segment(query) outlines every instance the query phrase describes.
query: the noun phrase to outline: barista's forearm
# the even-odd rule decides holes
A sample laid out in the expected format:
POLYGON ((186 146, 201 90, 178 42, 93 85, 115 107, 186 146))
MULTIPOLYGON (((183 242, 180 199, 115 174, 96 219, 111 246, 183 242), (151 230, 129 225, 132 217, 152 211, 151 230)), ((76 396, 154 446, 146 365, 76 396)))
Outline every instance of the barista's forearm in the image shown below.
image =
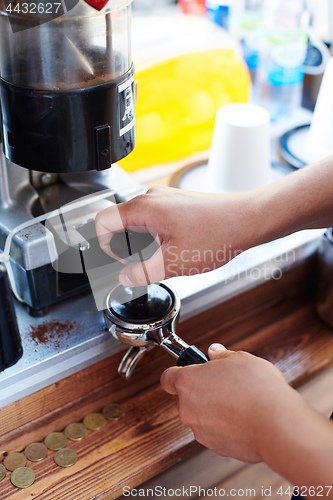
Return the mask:
POLYGON ((308 407, 300 405, 298 408, 289 407, 289 412, 281 408, 281 412, 276 415, 276 422, 271 422, 273 431, 266 443, 266 448, 264 454, 264 460, 271 468, 287 479, 295 486, 299 487, 300 493, 306 498, 322 496, 326 498, 333 498, 332 474, 333 460, 333 426, 331 421, 308 407))
POLYGON ((333 226, 333 156, 303 168, 268 186, 260 188, 253 192, 254 202, 258 216, 256 226, 258 243, 263 243, 292 233, 299 230, 306 229, 324 228, 333 226))

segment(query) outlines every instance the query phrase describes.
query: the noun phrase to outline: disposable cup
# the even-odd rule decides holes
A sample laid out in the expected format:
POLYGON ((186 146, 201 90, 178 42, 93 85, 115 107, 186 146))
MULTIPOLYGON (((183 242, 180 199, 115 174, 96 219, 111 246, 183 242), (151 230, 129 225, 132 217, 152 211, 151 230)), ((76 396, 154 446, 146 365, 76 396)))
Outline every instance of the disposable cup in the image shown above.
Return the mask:
POLYGON ((257 105, 250 103, 233 103, 220 107, 217 112, 208 164, 207 172, 209 183, 222 191, 231 192, 247 191, 258 187, 270 181, 270 116, 267 110, 257 105))
POLYGON ((327 63, 320 88, 311 123, 307 136, 307 149, 309 152, 309 157, 313 156, 324 157, 333 153, 333 57, 331 57, 327 63))

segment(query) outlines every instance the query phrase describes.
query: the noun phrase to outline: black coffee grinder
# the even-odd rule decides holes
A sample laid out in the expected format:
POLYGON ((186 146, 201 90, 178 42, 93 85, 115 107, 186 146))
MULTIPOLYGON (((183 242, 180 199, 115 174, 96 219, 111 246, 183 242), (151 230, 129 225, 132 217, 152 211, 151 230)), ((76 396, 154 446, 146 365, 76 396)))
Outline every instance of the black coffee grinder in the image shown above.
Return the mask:
POLYGON ((62 2, 40 2, 0 0, 0 141, 0 261, 7 267, 1 275, 2 280, 10 280, 11 288, 19 301, 28 308, 32 316, 45 315, 50 307, 89 288, 89 281, 82 262, 82 249, 86 240, 83 229, 87 223, 91 225, 97 212, 106 207, 120 195, 126 199, 143 192, 143 188, 129 178, 117 165, 111 166, 131 152, 135 144, 134 73, 131 55, 131 0, 66 0, 62 2), (77 212, 71 236, 67 230, 65 241, 44 226, 47 214, 84 197, 88 200, 77 212), (58 245, 66 244, 77 265, 65 272, 58 272, 62 267, 57 254, 58 245), (55 252, 49 254, 52 244, 55 252))
POLYGON ((87 1, 81 0, 75 2, 65 14, 61 3, 55 4, 13 3, 8 0, 1 0, 0 19, 1 46, 0 53, 1 94, 3 145, 5 155, 11 162, 34 171, 57 173, 74 173, 92 170, 103 171, 130 153, 135 145, 134 127, 135 121, 133 91, 134 74, 131 57, 130 32, 130 10, 132 0, 87 1))
MULTIPOLYGON (((94 195, 107 190, 113 198, 120 192, 130 197, 143 191, 116 166, 110 170, 111 165, 129 154, 135 146, 134 73, 131 56, 131 0, 67 0, 66 7, 61 3, 11 2, 7 0, 0 0, 0 114, 2 149, 0 156, 0 247, 6 254, 6 244, 10 235, 10 251, 1 259, 10 264, 9 272, 15 293, 29 308, 33 315, 43 314, 49 306, 77 293, 89 285, 81 265, 71 273, 58 274, 51 262, 57 261, 57 255, 49 256, 49 240, 54 237, 56 254, 57 236, 52 236, 36 218, 85 196, 91 196, 90 209, 81 210, 82 220, 75 220, 76 227, 83 227, 87 221, 91 221, 98 210, 109 206, 107 194, 96 202, 94 195), (20 229, 26 222, 28 227, 20 229)), ((77 232, 74 245, 69 245, 80 263, 80 236, 77 232)))

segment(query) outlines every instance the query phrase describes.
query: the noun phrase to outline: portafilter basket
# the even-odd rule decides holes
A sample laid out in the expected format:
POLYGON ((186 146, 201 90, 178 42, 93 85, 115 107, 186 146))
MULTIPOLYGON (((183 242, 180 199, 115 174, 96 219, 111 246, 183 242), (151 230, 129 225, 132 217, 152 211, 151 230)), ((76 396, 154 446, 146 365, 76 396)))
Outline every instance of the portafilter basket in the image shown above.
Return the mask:
POLYGON ((204 363, 208 361, 207 356, 197 348, 186 343, 176 333, 176 329, 181 303, 179 298, 175 292, 165 284, 159 283, 148 285, 145 294, 135 299, 136 289, 118 285, 108 295, 104 312, 107 325, 112 335, 122 342, 131 346, 120 363, 118 371, 121 375, 128 379, 138 361, 146 351, 154 346, 160 346, 176 359, 178 366, 204 363))

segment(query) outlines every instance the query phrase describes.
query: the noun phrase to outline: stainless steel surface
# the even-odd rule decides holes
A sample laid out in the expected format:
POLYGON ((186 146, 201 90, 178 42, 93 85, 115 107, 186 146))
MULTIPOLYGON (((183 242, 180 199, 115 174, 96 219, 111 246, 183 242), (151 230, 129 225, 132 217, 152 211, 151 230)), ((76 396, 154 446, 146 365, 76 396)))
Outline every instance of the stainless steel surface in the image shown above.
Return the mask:
MULTIPOLYGON (((29 182, 29 171, 3 159, 0 177, 4 178, 4 186, 8 185, 8 189, 4 188, 0 202, 1 209, 0 226, 0 247, 4 249, 8 235, 22 224, 27 224, 25 228, 18 231, 13 238, 10 251, 11 261, 18 296, 29 304, 30 289, 27 280, 26 271, 33 270, 53 262, 57 255, 52 233, 46 228, 53 224, 60 226, 60 217, 55 216, 46 222, 46 227, 41 223, 34 223, 34 207, 40 199, 40 193, 29 182)), ((83 206, 71 212, 74 217, 64 216, 69 221, 69 241, 65 238, 67 244, 84 246, 85 242, 76 229, 88 221, 93 219, 97 211, 111 204, 102 199, 104 195, 109 197, 116 193, 120 194, 125 200, 145 192, 145 188, 133 180, 121 169, 115 164, 111 170, 103 172, 88 172, 77 175, 71 174, 64 174, 60 176, 61 184, 53 184, 46 189, 50 190, 48 195, 56 206, 60 207, 73 200, 67 197, 69 189, 72 196, 83 197, 89 193, 92 199, 100 197, 96 206, 83 206)), ((80 249, 77 249, 77 261, 81 267, 80 249)), ((90 198, 85 197, 81 203, 85 205, 90 198)))
POLYGON ((122 346, 109 334, 105 326, 102 313, 97 311, 92 294, 88 293, 80 297, 73 299, 51 309, 47 315, 41 318, 32 318, 20 304, 16 303, 16 312, 23 345, 23 356, 18 363, 0 374, 0 403, 1 407, 62 379, 108 356, 121 350, 122 346))
POLYGON ((6 159, 2 150, 2 148, 0 148, 0 205, 1 209, 8 209, 9 206, 13 203, 10 194, 8 179, 7 171, 5 167, 6 165, 6 159))
POLYGON ((57 234, 61 241, 65 244, 66 248, 70 247, 82 251, 88 250, 90 246, 90 242, 80 234, 79 229, 89 222, 94 221, 96 214, 100 211, 115 204, 109 198, 113 199, 114 191, 105 190, 94 194, 86 196, 79 200, 64 206, 46 219, 46 228, 57 234))
POLYGON ((232 261, 210 273, 190 277, 176 278, 171 278, 169 282, 171 286, 177 290, 182 302, 180 321, 183 321, 231 298, 266 282, 270 280, 279 280, 283 274, 304 262, 318 250, 324 230, 308 230, 299 232, 272 242, 250 249, 236 257, 232 261))

